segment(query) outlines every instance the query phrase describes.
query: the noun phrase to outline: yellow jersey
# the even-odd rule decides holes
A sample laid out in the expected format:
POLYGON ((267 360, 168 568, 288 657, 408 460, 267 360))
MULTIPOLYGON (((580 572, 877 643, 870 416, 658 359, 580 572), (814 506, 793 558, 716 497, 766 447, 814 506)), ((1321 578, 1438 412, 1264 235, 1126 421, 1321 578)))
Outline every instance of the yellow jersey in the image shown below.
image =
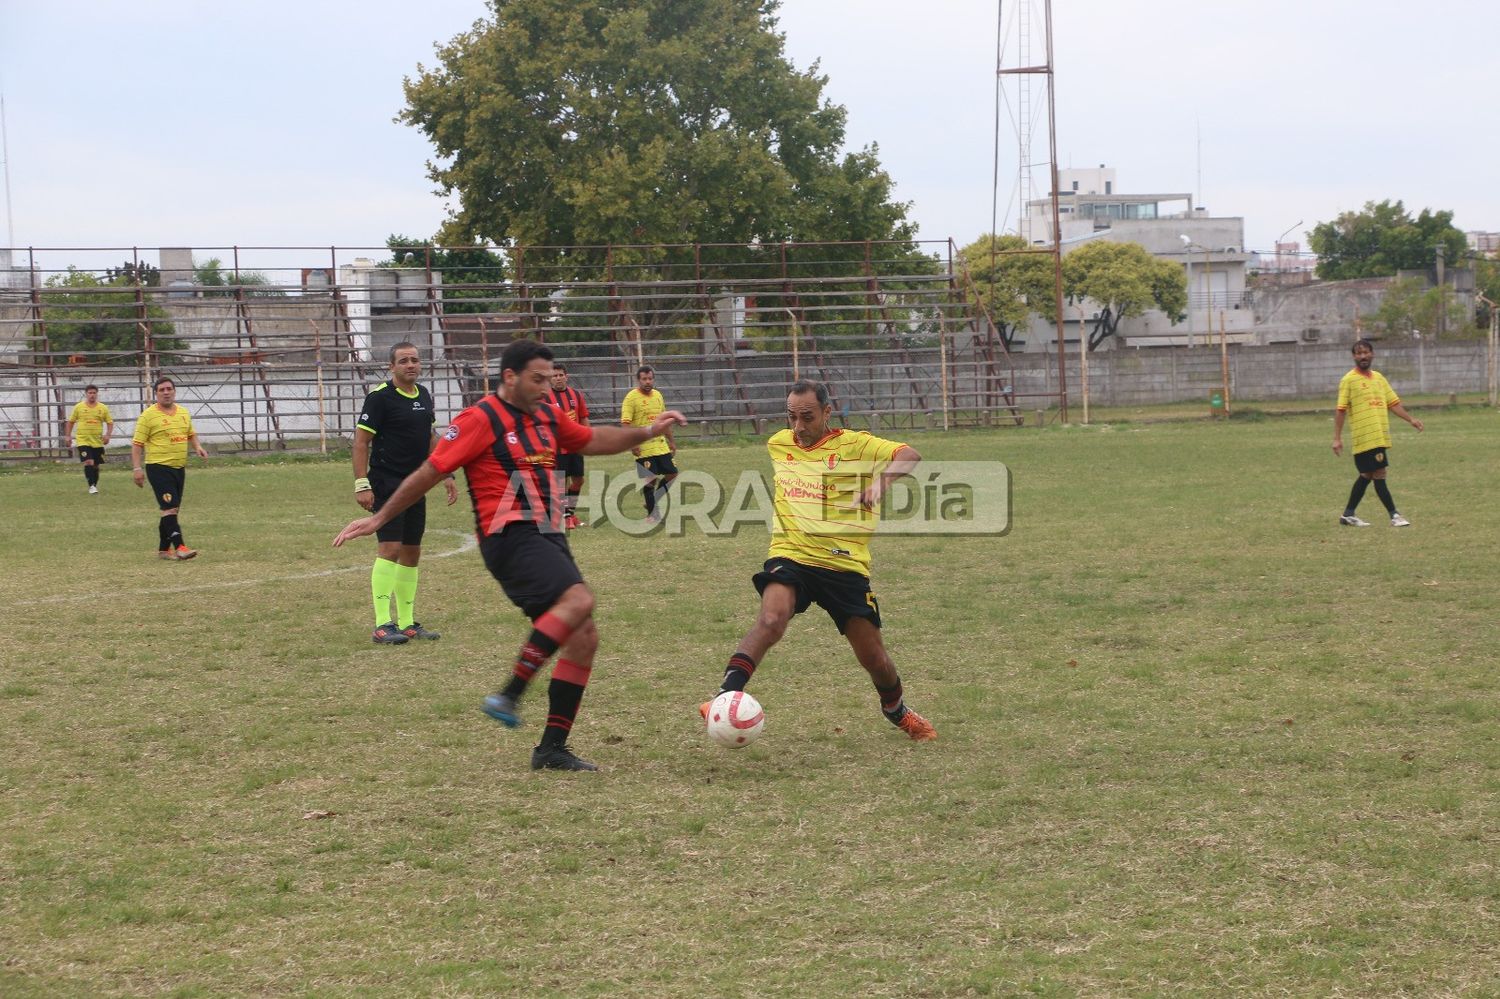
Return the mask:
POLYGON ((84 401, 80 401, 75 406, 68 420, 74 425, 74 442, 76 446, 103 447, 103 426, 114 422, 108 407, 102 403, 97 403, 91 407, 84 401))
POLYGON ((144 463, 178 467, 185 467, 188 455, 188 442, 194 431, 189 412, 182 405, 176 405, 170 415, 163 412, 159 405, 154 404, 142 413, 136 424, 132 440, 133 444, 144 445, 144 463))
POLYGON ((1391 406, 1399 404, 1400 400, 1384 377, 1373 369, 1365 373, 1354 367, 1339 382, 1337 409, 1346 412, 1352 439, 1352 453, 1359 454, 1373 449, 1391 446, 1388 411, 1391 406))
MULTIPOLYGON (((663 394, 654 388, 649 395, 643 393, 637 388, 632 388, 625 397, 622 404, 621 421, 624 425, 638 427, 649 427, 654 420, 666 410, 663 394)), ((634 457, 645 458, 671 453, 671 447, 664 434, 647 441, 633 451, 634 457)))
POLYGON ((834 430, 809 449, 799 446, 790 428, 771 436, 767 446, 775 478, 774 508, 775 518, 768 558, 785 557, 803 564, 869 576, 870 569, 869 539, 878 526, 879 510, 860 509, 859 497, 905 444, 882 439, 862 431, 834 430))

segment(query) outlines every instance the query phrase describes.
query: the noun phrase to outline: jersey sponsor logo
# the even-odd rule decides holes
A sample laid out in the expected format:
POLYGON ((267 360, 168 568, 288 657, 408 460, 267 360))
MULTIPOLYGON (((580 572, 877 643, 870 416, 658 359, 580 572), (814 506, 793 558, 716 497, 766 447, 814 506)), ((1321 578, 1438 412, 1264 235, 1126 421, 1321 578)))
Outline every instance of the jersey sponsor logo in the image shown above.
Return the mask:
POLYGON ((413 400, 412 405, 412 411, 419 411, 423 409, 423 408, 419 400, 413 400))
POLYGON ((446 430, 443 435, 443 439, 451 442, 457 439, 460 435, 460 428, 455 424, 451 424, 446 430))

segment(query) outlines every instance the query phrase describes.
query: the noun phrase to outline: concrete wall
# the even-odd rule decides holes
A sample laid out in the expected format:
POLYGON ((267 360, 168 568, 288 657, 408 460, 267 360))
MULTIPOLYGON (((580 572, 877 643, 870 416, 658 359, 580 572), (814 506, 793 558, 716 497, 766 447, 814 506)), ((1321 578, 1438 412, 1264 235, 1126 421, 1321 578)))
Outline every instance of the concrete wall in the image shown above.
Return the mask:
MULTIPOLYGON (((1129 406, 1208 399, 1222 384, 1219 348, 1177 348, 1114 350, 1090 355, 1089 374, 1091 404, 1129 406)), ((1339 379, 1353 366, 1348 344, 1286 344, 1264 347, 1228 347, 1231 398, 1236 400, 1325 399, 1331 408, 1339 379)), ((1375 367, 1389 379, 1398 394, 1481 392, 1486 390, 1486 344, 1482 341, 1456 341, 1447 343, 1376 344, 1375 367)), ((1018 371, 1017 388, 1052 391, 1056 381, 1055 354, 1047 354, 1047 365, 1038 364, 1039 355, 1027 354, 1025 372, 1018 371)), ((1081 401, 1081 381, 1076 354, 1069 354, 1068 374, 1071 398, 1081 401)))

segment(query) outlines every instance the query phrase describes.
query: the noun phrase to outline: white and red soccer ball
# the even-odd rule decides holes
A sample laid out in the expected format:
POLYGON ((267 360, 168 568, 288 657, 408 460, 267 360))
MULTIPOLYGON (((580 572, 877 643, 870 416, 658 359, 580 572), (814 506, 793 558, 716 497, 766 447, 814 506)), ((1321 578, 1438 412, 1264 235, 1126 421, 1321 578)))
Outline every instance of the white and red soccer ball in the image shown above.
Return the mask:
POLYGON ((743 747, 756 740, 764 729, 765 715, 760 703, 753 697, 744 691, 727 691, 720 694, 710 703, 706 719, 706 729, 708 737, 723 745, 733 748, 743 747))

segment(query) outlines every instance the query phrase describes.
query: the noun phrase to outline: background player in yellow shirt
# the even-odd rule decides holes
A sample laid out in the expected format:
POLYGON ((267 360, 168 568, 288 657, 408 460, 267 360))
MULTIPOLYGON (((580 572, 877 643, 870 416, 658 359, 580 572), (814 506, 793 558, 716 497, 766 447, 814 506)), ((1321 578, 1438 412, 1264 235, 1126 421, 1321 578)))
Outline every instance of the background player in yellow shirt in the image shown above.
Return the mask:
MULTIPOLYGON (((637 465, 638 476, 643 480, 642 489, 648 521, 655 523, 663 519, 657 505, 666 498, 668 487, 678 474, 674 459, 677 450, 670 425, 663 437, 655 437, 639 447, 632 449, 637 465)), ((650 427, 666 409, 663 394, 654 388, 654 368, 643 364, 637 371, 638 386, 627 393, 622 403, 622 426, 650 427)))
POLYGON ((156 403, 145 410, 137 421, 132 441, 133 482, 140 488, 148 478, 160 508, 158 558, 188 560, 199 554, 185 545, 178 518, 185 486, 185 471, 190 446, 202 459, 208 454, 198 441, 189 412, 175 403, 175 384, 170 377, 162 377, 154 384, 156 403))
POLYGON ((98 402, 98 387, 90 383, 85 389, 85 400, 76 404, 66 424, 66 446, 71 447, 75 440, 90 494, 98 494, 99 469, 104 459, 104 450, 115 428, 108 406, 98 402))
MULTIPOLYGON (((936 739, 935 727, 905 704, 901 679, 882 640, 879 605, 870 586, 868 541, 878 522, 879 502, 888 483, 915 468, 922 458, 912 447, 861 432, 830 428, 831 401, 825 384, 803 380, 793 383, 787 401, 788 428, 772 436, 767 444, 775 475, 775 522, 768 560, 752 580, 761 596, 760 614, 731 657, 719 691, 743 690, 763 657, 783 636, 790 619, 816 603, 829 614, 875 685, 885 717, 915 741, 936 739)), ((706 718, 707 702, 699 710, 706 718)))
POLYGON ((1346 526, 1369 527, 1368 523, 1357 517, 1355 512, 1370 482, 1374 482, 1377 495, 1387 510, 1393 527, 1410 526, 1410 522, 1398 512, 1386 483, 1388 460, 1386 449, 1391 446, 1388 413, 1394 413, 1421 432, 1424 424, 1408 413, 1385 378, 1372 368, 1374 352, 1372 342, 1361 338, 1352 347, 1355 367, 1343 376, 1339 385, 1334 424, 1333 453, 1342 454, 1342 431, 1347 415, 1351 428, 1353 458, 1359 473, 1339 523, 1346 526))

